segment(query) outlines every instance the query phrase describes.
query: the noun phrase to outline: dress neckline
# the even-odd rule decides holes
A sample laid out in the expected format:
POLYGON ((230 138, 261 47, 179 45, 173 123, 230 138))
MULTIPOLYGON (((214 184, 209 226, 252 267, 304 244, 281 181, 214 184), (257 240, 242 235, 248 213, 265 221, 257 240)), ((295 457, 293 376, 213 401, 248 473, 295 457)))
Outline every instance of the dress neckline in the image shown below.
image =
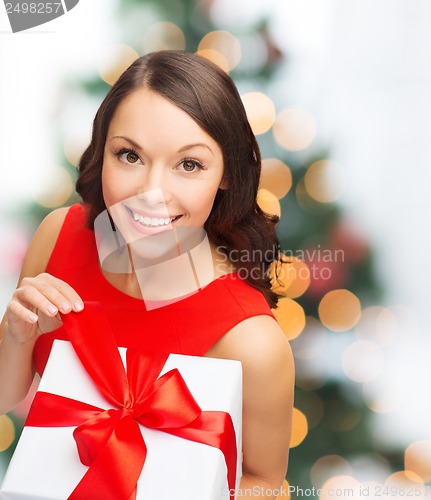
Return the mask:
MULTIPOLYGON (((154 301, 144 301, 144 299, 138 298, 128 294, 124 292, 111 283, 103 274, 99 264, 99 260, 97 256, 96 264, 97 272, 97 276, 100 282, 106 287, 114 294, 118 296, 121 300, 125 300, 130 302, 138 306, 142 306, 146 302, 149 304, 154 301)), ((210 287, 220 283, 225 279, 234 275, 238 274, 237 270, 232 272, 226 273, 219 276, 203 287, 198 289, 197 291, 187 295, 180 299, 172 302, 167 301, 167 303, 164 307, 173 306, 186 300, 205 290, 210 287)), ((97 254, 97 248, 96 251, 97 254)))

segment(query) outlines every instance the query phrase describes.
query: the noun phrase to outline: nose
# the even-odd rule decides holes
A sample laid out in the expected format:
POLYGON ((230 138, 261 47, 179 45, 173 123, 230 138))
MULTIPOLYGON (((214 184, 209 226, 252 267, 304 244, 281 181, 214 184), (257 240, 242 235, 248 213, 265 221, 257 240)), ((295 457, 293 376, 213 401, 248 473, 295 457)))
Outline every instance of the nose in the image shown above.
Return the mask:
POLYGON ((141 190, 138 194, 138 199, 142 201, 149 206, 166 206, 166 203, 163 191, 160 187, 147 190, 141 190))
POLYGON ((168 195, 167 184, 165 173, 163 167, 154 165, 148 167, 148 169, 140 180, 137 192, 138 198, 151 206, 161 205, 165 205, 167 200, 166 199, 168 195))

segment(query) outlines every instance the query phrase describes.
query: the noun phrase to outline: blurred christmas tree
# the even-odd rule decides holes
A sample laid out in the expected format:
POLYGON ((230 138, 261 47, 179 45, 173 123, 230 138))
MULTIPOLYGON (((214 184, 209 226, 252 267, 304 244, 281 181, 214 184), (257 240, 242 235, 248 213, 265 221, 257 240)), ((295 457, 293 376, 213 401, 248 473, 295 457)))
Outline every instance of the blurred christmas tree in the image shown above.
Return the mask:
MULTIPOLYGON (((352 474, 351 463, 367 456, 367 467, 383 463, 389 472, 402 468, 402 452, 389 456, 376 449, 372 437, 370 417, 372 413, 362 394, 362 383, 372 380, 374 367, 369 364, 368 352, 356 330, 367 307, 374 322, 381 310, 371 306, 381 300, 382 292, 375 278, 372 250, 366 240, 346 217, 337 202, 342 190, 336 164, 331 160, 329 147, 309 148, 316 140, 312 113, 295 105, 278 110, 276 99, 267 95, 270 84, 280 77, 277 71, 281 64, 289 64, 289 54, 283 54, 272 40, 267 19, 263 19, 247 31, 233 32, 214 25, 209 12, 214 1, 170 0, 124 0, 118 4, 117 17, 123 43, 110 52, 110 63, 100 71, 100 75, 87 80, 66 82, 68 92, 88 96, 99 102, 118 76, 139 54, 161 49, 177 49, 198 52, 228 71, 237 84, 242 95, 251 124, 258 138, 264 160, 259 202, 265 211, 282 214, 278 229, 281 249, 291 262, 281 269, 279 282, 273 284, 284 295, 276 314, 293 348, 297 371, 294 422, 288 479, 289 483, 304 488, 321 487, 325 480, 338 474, 352 474)), ((76 177, 76 162, 82 149, 72 147, 62 160, 72 178, 76 177)), ((38 205, 29 208, 39 221, 53 206, 38 205)), ((64 137, 59 137, 59 156, 64 154, 64 137)), ((72 195, 61 203, 68 205, 78 200, 72 195)))

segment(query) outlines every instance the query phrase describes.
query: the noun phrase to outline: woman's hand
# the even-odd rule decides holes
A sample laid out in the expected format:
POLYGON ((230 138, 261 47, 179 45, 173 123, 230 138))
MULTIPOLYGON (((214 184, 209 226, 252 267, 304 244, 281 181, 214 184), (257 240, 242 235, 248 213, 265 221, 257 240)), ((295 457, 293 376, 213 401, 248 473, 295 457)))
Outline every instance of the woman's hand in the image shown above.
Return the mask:
POLYGON ((35 341, 38 335, 53 331, 62 325, 59 313, 66 314, 72 311, 80 312, 84 306, 82 300, 75 290, 65 282, 47 273, 42 273, 34 277, 24 277, 15 291, 7 307, 6 314, 9 335, 18 343, 26 343, 30 341, 35 341))

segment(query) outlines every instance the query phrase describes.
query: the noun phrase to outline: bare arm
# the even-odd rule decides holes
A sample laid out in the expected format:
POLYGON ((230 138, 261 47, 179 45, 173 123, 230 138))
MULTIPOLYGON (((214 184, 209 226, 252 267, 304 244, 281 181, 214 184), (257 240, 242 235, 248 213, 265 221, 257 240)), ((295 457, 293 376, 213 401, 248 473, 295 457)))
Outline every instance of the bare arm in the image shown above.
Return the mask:
POLYGON ((45 273, 45 270, 66 214, 68 209, 59 209, 48 215, 41 224, 31 242, 24 260, 17 287, 8 305, 0 327, 0 415, 13 409, 26 395, 34 376, 34 370, 32 362, 33 349, 38 336, 58 328, 62 324, 58 312, 66 313, 72 310, 80 310, 78 304, 83 303, 74 290, 67 284, 45 273), (69 307, 65 309, 67 303, 69 307))
POLYGON ((293 404, 294 380, 294 369, 292 353, 288 341, 277 323, 269 316, 258 316, 247 319, 233 328, 217 343, 216 350, 210 355, 241 360, 243 367, 243 474, 237 494, 245 499, 255 498, 258 493, 260 498, 274 499, 283 482, 287 471, 293 404))

